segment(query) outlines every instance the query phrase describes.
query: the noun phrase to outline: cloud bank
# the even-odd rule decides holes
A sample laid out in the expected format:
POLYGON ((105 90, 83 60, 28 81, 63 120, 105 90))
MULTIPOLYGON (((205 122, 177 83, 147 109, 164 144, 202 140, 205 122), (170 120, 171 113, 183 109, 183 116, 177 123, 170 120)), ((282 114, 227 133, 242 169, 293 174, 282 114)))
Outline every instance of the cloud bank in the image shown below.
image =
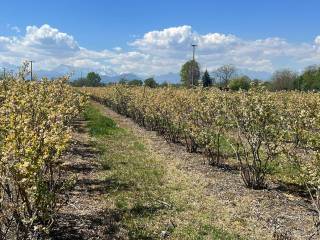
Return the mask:
POLYGON ((288 67, 299 70, 310 64, 317 64, 320 60, 320 34, 308 43, 291 43, 284 39, 277 37, 272 37, 264 39, 247 40, 231 34, 214 33, 199 34, 189 26, 179 26, 145 33, 142 38, 137 38, 128 44, 129 51, 124 51, 122 47, 118 46, 114 48, 97 51, 80 46, 74 37, 48 25, 48 23, 41 26, 27 26, 23 36, 0 36, 0 64, 6 64, 19 65, 23 60, 30 59, 36 61, 37 67, 43 70, 51 70, 61 65, 66 65, 76 68, 86 68, 105 74, 129 72, 140 74, 164 74, 170 72, 178 72, 182 64, 191 57, 191 44, 197 44, 197 59, 203 67, 212 70, 223 64, 231 63, 238 67, 256 71, 274 71, 275 69, 288 67))

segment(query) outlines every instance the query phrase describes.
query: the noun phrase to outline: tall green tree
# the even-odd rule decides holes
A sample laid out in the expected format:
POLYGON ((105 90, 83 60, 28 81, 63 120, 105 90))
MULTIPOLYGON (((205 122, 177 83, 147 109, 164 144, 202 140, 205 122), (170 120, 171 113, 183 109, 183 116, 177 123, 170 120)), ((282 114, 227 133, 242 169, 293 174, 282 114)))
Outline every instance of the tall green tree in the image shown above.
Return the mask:
POLYGON ((206 70, 203 75, 202 77, 202 81, 203 87, 208 87, 212 86, 212 77, 211 79, 210 75, 207 70, 206 70))
POLYGON ((186 86, 197 86, 199 81, 200 75, 200 67, 197 61, 193 60, 190 60, 183 65, 180 72, 181 82, 186 86))
POLYGON ((130 80, 128 83, 128 85, 133 86, 142 86, 143 85, 143 81, 138 79, 132 79, 134 80, 130 80))
POLYGON ((299 78, 297 78, 294 84, 296 89, 307 90, 320 90, 320 66, 314 65, 306 68, 303 73, 299 78))
POLYGON ((80 78, 76 80, 71 83, 73 86, 80 87, 84 86, 93 87, 101 86, 102 85, 101 81, 101 77, 97 73, 93 72, 89 72, 91 73, 88 73, 86 78, 80 78))
POLYGON ((251 80, 248 76, 240 76, 242 77, 237 77, 231 80, 229 84, 230 89, 236 91, 241 90, 239 89, 245 90, 249 90, 250 86, 251 80))
POLYGON ((124 78, 121 78, 118 83, 123 85, 128 83, 128 80, 124 78))
POLYGON ((151 88, 156 88, 158 85, 156 81, 155 82, 154 78, 150 77, 152 78, 148 78, 144 80, 144 85, 151 88))
POLYGON ((100 75, 94 72, 89 72, 87 75, 86 80, 87 78, 87 82, 89 86, 94 86, 92 87, 100 86, 101 84, 101 79, 100 75))
POLYGON ((170 84, 166 81, 163 82, 158 86, 163 87, 168 87, 169 85, 170 84))

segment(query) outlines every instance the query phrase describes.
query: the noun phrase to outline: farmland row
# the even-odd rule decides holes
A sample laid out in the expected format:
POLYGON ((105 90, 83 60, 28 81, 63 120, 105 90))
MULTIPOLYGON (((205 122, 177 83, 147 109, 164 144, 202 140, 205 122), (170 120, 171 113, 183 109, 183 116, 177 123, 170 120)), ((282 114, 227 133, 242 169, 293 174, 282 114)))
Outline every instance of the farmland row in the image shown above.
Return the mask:
POLYGON ((209 164, 221 166, 226 156, 233 157, 238 163, 244 184, 248 187, 257 189, 265 187, 267 175, 275 168, 279 171, 285 169, 285 174, 281 177, 287 181, 297 183, 305 187, 314 197, 320 184, 319 180, 320 168, 319 162, 320 136, 320 94, 308 92, 269 92, 258 86, 247 92, 226 92, 215 89, 182 89, 170 88, 154 89, 121 85, 102 88, 83 88, 82 90, 94 99, 110 107, 120 114, 130 117, 140 125, 160 133, 169 141, 183 143, 190 152, 202 151, 208 159, 209 164))
POLYGON ((70 138, 70 125, 74 118, 78 116, 85 103, 85 98, 76 92, 66 84, 68 79, 62 78, 54 80, 30 81, 25 80, 27 66, 24 66, 18 75, 8 75, 0 83, 0 212, 0 239, 35 239, 48 232, 53 222, 54 216, 61 200, 58 196, 69 184, 60 180, 60 163, 59 158, 68 145, 70 138))

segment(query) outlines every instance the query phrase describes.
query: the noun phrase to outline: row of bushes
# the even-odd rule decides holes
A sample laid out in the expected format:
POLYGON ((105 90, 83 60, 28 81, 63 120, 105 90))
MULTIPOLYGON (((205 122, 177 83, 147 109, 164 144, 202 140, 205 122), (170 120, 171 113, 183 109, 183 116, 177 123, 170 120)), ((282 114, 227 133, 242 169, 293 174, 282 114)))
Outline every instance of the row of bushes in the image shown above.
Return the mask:
MULTIPOLYGON (((211 165, 220 165, 225 149, 232 149, 233 156, 238 162, 242 178, 247 187, 258 189, 266 187, 266 176, 274 166, 283 166, 293 170, 288 172, 286 179, 303 185, 309 193, 316 211, 320 219, 320 159, 320 94, 311 92, 270 92, 259 86, 252 88, 246 92, 225 92, 214 88, 208 89, 199 88, 193 89, 160 88, 156 89, 118 85, 104 88, 87 88, 82 90, 94 99, 110 107, 119 113, 129 117, 142 126, 156 131, 172 142, 182 142, 188 151, 193 152, 201 149, 207 157, 211 165)), ((320 227, 320 220, 316 220, 316 227, 320 227)))
POLYGON ((48 232, 53 221, 60 200, 58 196, 63 191, 65 184, 60 178, 60 167, 59 158, 68 145, 70 138, 70 124, 73 118, 78 115, 85 103, 85 98, 76 92, 66 84, 68 79, 62 78, 55 80, 29 81, 25 80, 27 66, 16 76, 8 76, 0 82, 0 207, 0 239, 38 239, 48 232))
POLYGON ((184 143, 188 151, 194 151, 202 149, 212 164, 219 165, 221 160, 221 143, 226 141, 232 150, 240 165, 243 178, 247 186, 255 188, 263 187, 265 183, 265 176, 272 161, 290 160, 291 164, 299 165, 301 172, 308 163, 314 165, 313 170, 317 170, 315 162, 320 148, 320 136, 319 132, 320 120, 320 95, 316 93, 288 92, 279 92, 271 93, 258 87, 246 92, 225 92, 214 89, 177 89, 171 88, 153 89, 138 87, 131 87, 118 85, 104 88, 87 88, 83 90, 96 100, 109 106, 121 114, 131 117, 139 124, 149 129, 156 130, 169 141, 175 142, 180 141, 184 143))

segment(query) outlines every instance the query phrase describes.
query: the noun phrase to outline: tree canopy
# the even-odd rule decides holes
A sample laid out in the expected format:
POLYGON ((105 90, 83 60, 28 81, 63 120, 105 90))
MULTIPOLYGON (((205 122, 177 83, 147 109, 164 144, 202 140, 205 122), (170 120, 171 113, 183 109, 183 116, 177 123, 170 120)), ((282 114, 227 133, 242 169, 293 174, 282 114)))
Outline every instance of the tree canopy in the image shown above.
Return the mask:
POLYGON ((229 88, 232 90, 237 91, 241 89, 244 90, 249 90, 250 86, 251 80, 248 76, 240 76, 242 77, 237 77, 232 79, 229 84, 229 88))
POLYGON ((89 72, 86 78, 80 78, 72 82, 72 85, 79 87, 84 86, 90 87, 94 87, 101 86, 102 85, 101 80, 101 79, 100 75, 94 72, 89 72))
POLYGON ((320 90, 320 66, 315 65, 307 67, 300 77, 296 79, 296 80, 294 83, 296 89, 307 90, 320 90))
POLYGON ((144 80, 144 85, 151 88, 156 88, 158 85, 156 81, 155 82, 154 78, 150 77, 152 78, 148 78, 144 80))
POLYGON ((218 79, 219 79, 220 83, 223 87, 227 87, 229 83, 236 75, 237 70, 234 65, 229 64, 227 64, 222 66, 217 69, 216 68, 215 74, 218 79))
POLYGON ((196 86, 198 85, 198 81, 200 77, 200 67, 197 61, 193 60, 190 60, 183 65, 180 72, 181 82, 186 86, 196 86))
POLYGON ((294 89, 294 83, 296 80, 298 76, 298 74, 288 69, 283 69, 285 70, 279 70, 274 73, 272 77, 272 80, 273 90, 290 90, 294 89))
POLYGON ((207 70, 206 70, 203 75, 202 77, 202 81, 203 87, 208 87, 212 86, 212 80, 207 70))
POLYGON ((89 72, 87 75, 87 79, 88 83, 92 86, 97 86, 101 85, 101 79, 100 75, 94 72, 89 72))
POLYGON ((143 81, 138 79, 135 79, 128 81, 128 85, 135 86, 142 86, 143 85, 143 81))

